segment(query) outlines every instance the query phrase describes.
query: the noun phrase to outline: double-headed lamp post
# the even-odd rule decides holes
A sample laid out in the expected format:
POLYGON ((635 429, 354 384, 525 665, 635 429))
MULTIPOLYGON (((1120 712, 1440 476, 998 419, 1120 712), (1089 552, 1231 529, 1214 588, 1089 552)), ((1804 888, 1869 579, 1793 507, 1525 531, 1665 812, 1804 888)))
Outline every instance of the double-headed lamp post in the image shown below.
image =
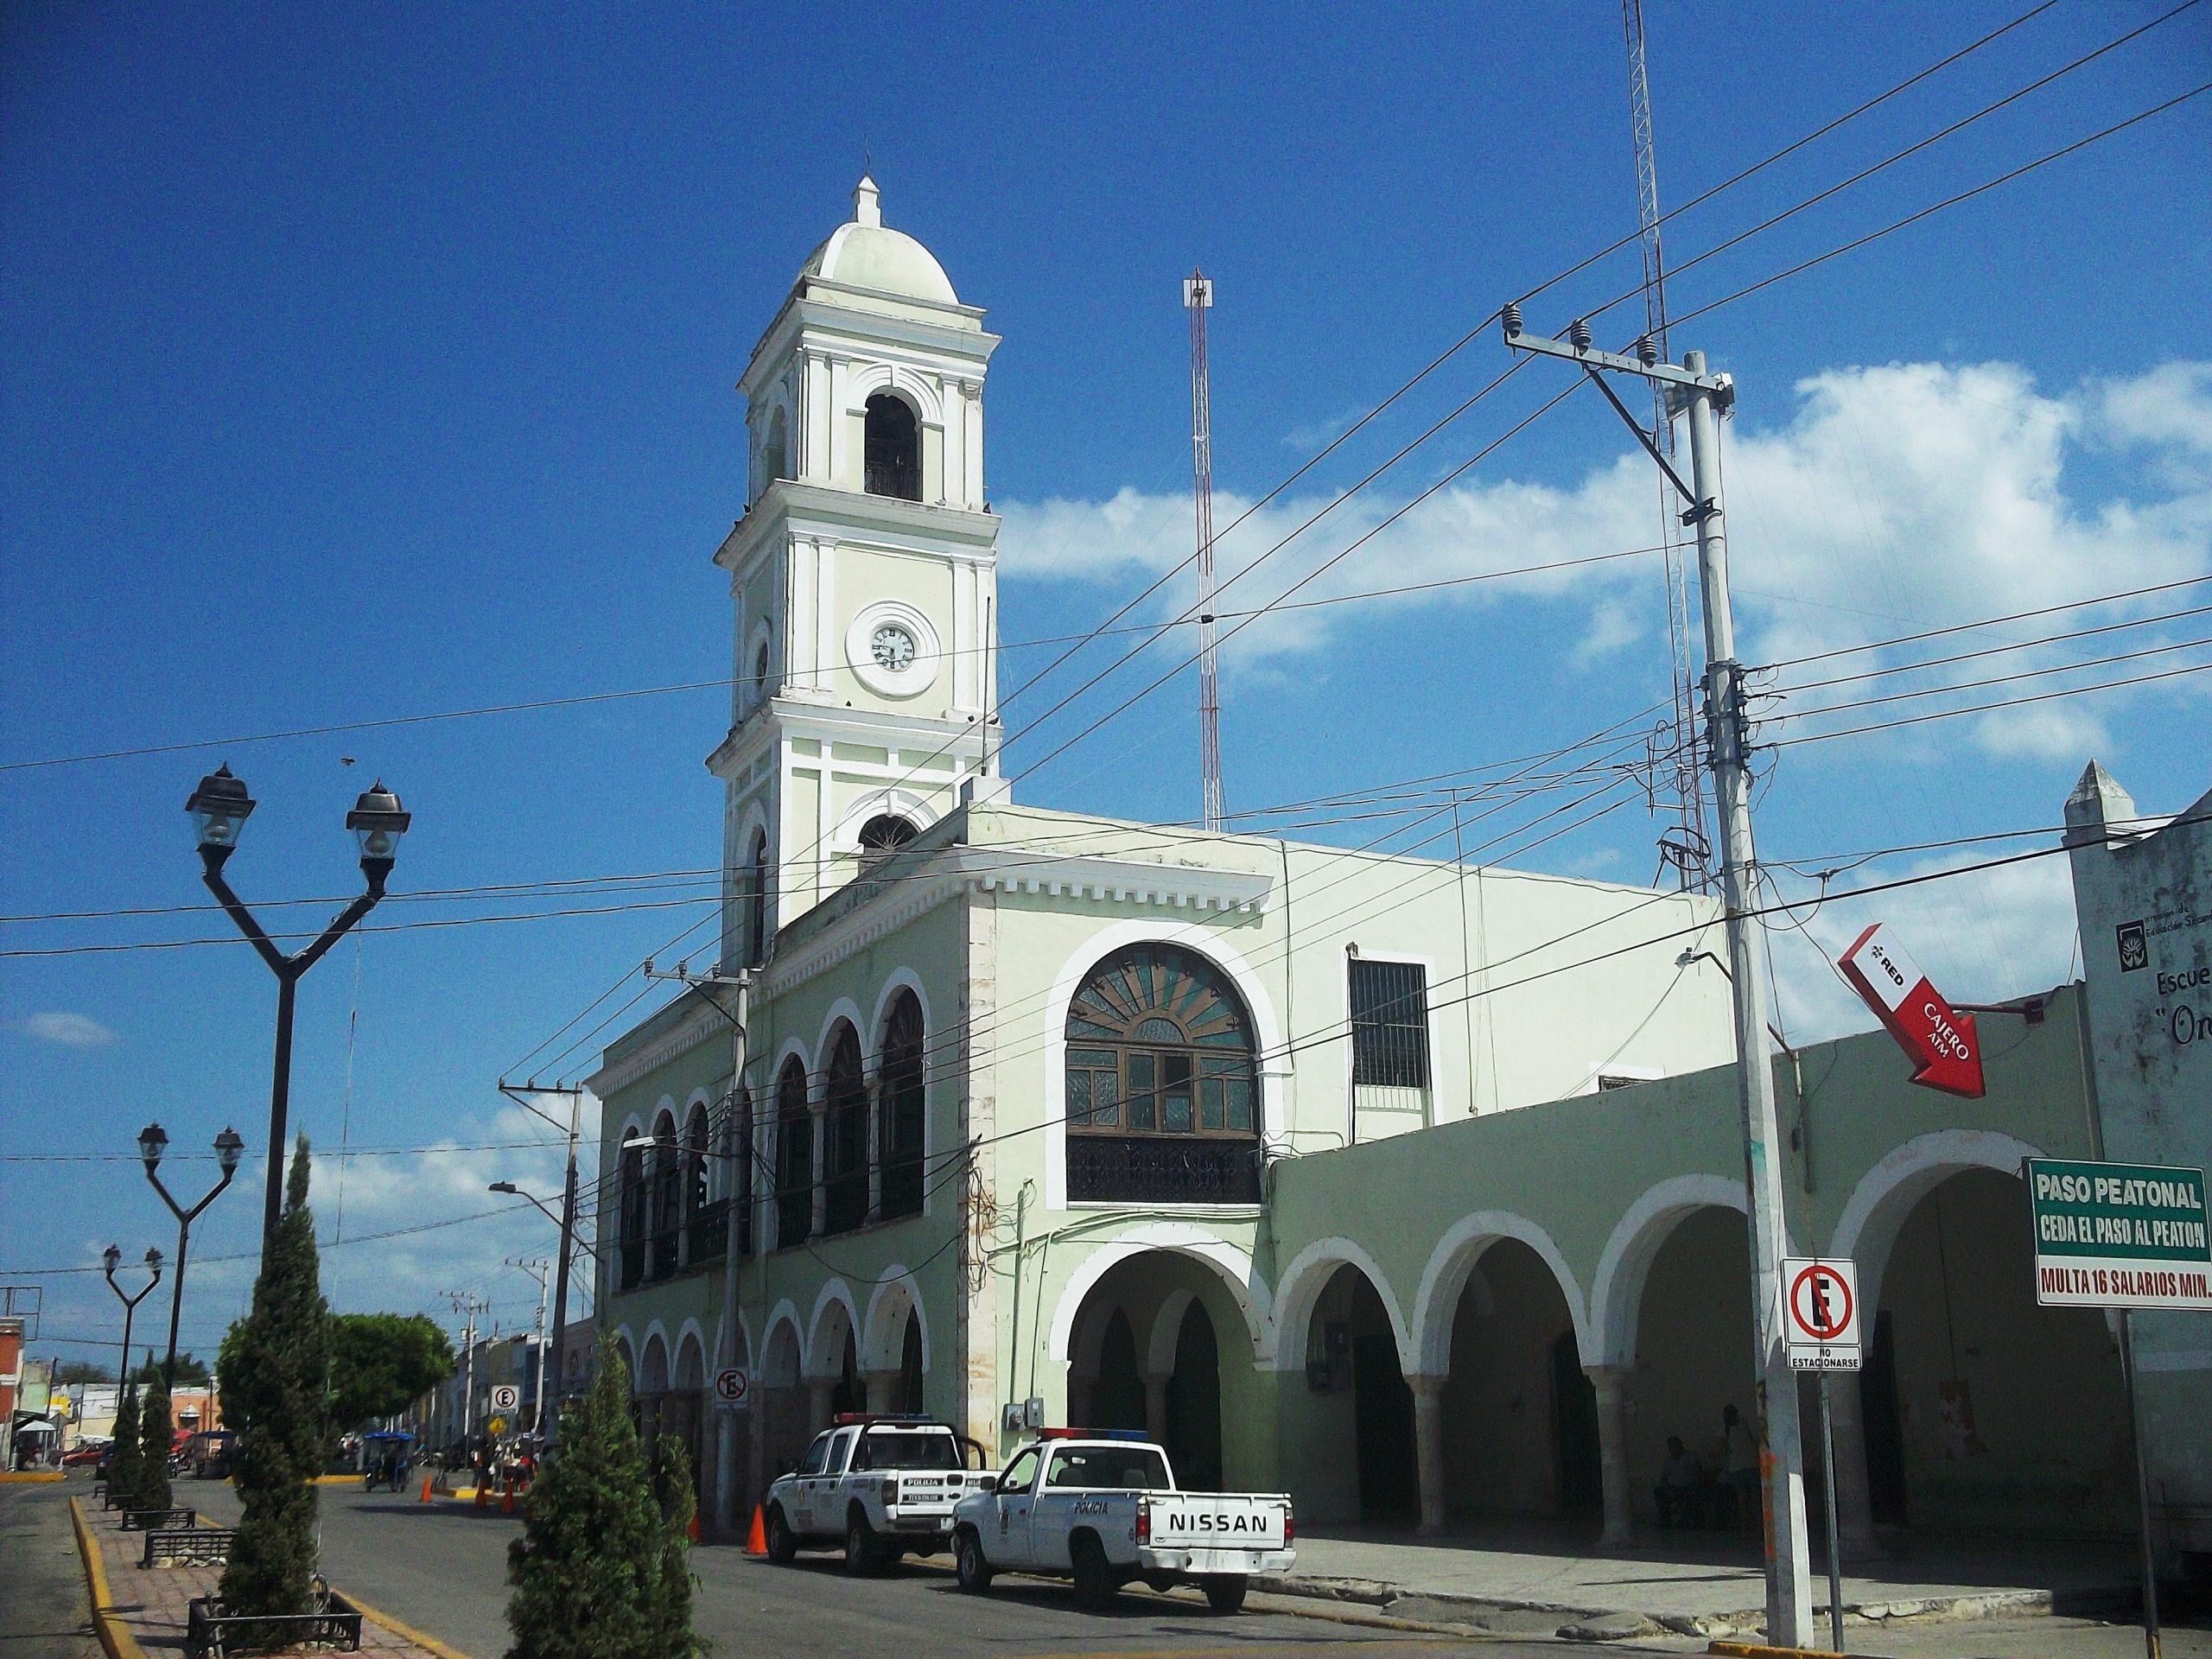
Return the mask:
POLYGON ((118 1375, 118 1402, 129 1384, 132 1325, 137 1306, 157 1287, 162 1274, 162 1257, 158 1249, 150 1248, 145 1252, 144 1263, 150 1274, 149 1282, 135 1294, 125 1294, 114 1277, 123 1260, 120 1247, 111 1244, 102 1255, 105 1280, 125 1309, 122 1348, 122 1366, 118 1375))
POLYGON ((412 818, 380 780, 362 794, 346 817, 346 827, 357 835, 366 892, 351 903, 307 948, 289 957, 272 942, 222 876, 223 868, 257 803, 226 765, 204 777, 185 805, 195 822, 204 882, 277 978, 279 986, 263 1242, 264 1254, 279 1222, 285 1176, 283 1153, 288 1111, 296 986, 299 979, 383 898, 399 842, 412 818))
MULTIPOLYGON (((233 1128, 227 1127, 216 1137, 213 1146, 221 1173, 219 1183, 188 1210, 180 1205, 161 1180, 157 1171, 169 1139, 157 1122, 143 1129, 137 1141, 147 1177, 180 1223, 167 1353, 162 1374, 165 1382, 174 1385, 182 1289, 186 1269, 189 1230, 194 1220, 231 1184, 243 1154, 245 1143, 233 1128)), ((127 1333, 125 1363, 128 1359, 127 1333)))

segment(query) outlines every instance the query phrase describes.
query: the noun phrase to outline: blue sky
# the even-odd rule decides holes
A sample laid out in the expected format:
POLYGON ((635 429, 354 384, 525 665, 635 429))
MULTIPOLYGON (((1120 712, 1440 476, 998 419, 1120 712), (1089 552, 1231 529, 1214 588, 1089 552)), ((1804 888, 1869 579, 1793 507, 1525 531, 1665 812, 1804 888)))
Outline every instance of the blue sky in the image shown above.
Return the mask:
MULTIPOLYGON (((1188 552, 1188 393, 1180 273, 1212 273, 1215 466, 1224 523, 1496 308, 1633 227, 1634 196, 1618 23, 1609 7, 1529 4, 1461 15, 1440 8, 1143 10, 439 9, 12 6, 0 21, 0 479, 3 762, 717 677, 728 671, 728 599, 708 556, 743 502, 740 368, 805 254, 842 218, 865 155, 892 224, 923 238, 1005 341, 989 383, 990 493, 1003 514, 1007 688, 1054 654, 1013 643, 1088 627, 1188 552)), ((1728 477, 1745 656, 1761 662, 2206 574, 2212 565, 2212 372, 2202 364, 2212 233, 2199 198, 2212 148, 2209 97, 1707 317, 1676 336, 1738 378, 1728 477)), ((200 903, 182 799, 226 756, 264 802, 232 873, 253 899, 344 898, 357 883, 342 812, 376 773, 417 812, 394 891, 713 867, 720 692, 0 772, 6 915, 200 903)), ((1223 739, 1231 810, 1358 789, 1565 744, 1666 696, 1668 647, 1651 561, 1271 616, 1227 652, 1223 739)), ((333 955, 303 989, 295 1118, 322 1147, 535 1140, 493 1079, 699 912, 695 907, 373 935, 333 955)), ((153 1116, 181 1148, 232 1121, 261 1149, 273 985, 248 951, 227 947, 0 959, 0 1153, 121 1155, 153 1116)), ((1776 753, 1759 803, 1762 849, 1796 860, 2049 824, 2091 753, 2158 811, 2203 792, 2204 676, 1776 753)), ((1662 200, 1679 203, 2026 9, 1704 5, 1648 9, 1662 200)), ((1657 517, 1655 486, 1612 415, 1582 392, 1306 588, 1325 598, 1643 544, 1657 517)), ((2212 7, 2201 7, 1678 279, 1683 313, 2212 79, 2212 7)), ((1678 263, 2167 11, 2168 6, 2064 3, 1668 227, 1678 263)), ((1173 662, 1178 633, 1041 728, 1069 670, 1007 708, 1021 798, 1141 817, 1188 817, 1198 795, 1188 675, 1039 767, 1037 760, 1173 662)), ((2073 949, 2063 872, 2050 861, 1929 887, 1886 912, 1961 997, 2035 988, 2064 976, 2073 949)), ((174 1236, 130 1162, 0 1164, 1 1268, 81 1266, 174 1236)), ((550 1242, 529 1212, 334 1252, 339 1305, 413 1307, 466 1285, 526 1319, 536 1292, 500 1262, 550 1242)), ((1238 583, 1237 603, 1269 598, 1501 434, 1565 383, 1535 365, 1238 583)), ((1233 571, 1508 364, 1493 333, 1471 346, 1224 543, 1233 571)), ((553 1179, 549 1153, 522 1148, 351 1164, 349 1231, 471 1215, 489 1178, 553 1179)), ((243 1187, 209 1212, 185 1338, 205 1353, 239 1303, 257 1203, 243 1187)), ((1533 867, 1648 880, 1655 824, 1636 804, 1527 854, 1533 867)), ((193 913, 0 926, 0 950, 220 936, 220 918, 193 913)), ((1777 963, 1792 1034, 1865 1025, 1804 945, 1777 963)), ((2199 617, 1942 671, 1955 681, 2203 637, 2199 617)), ((1529 302, 1530 326, 1553 331, 1636 283, 1633 249, 1529 302)), ((2188 588, 1966 640, 1960 649, 2212 603, 2188 588)), ((54 1338, 110 1329, 97 1274, 47 1278, 54 1338)), ((378 923, 554 907, 553 903, 389 905, 378 923)), ((2202 649, 2112 667, 2091 679, 2202 663, 2202 649)), ((1846 937, 1861 912, 1834 905, 1812 931, 1846 937)), ((1637 327, 1631 307, 1599 321, 1618 344, 1637 327)))

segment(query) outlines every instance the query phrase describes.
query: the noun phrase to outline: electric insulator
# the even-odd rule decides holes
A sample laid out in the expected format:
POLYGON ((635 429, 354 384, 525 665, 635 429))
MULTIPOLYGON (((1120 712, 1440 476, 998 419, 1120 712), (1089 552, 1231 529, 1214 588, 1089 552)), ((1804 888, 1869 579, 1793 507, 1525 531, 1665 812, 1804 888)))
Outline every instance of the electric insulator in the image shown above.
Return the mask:
POLYGON ((1519 335, 1523 330, 1522 313, 1518 303, 1509 302, 1503 308, 1502 317, 1504 334, 1510 339, 1519 335))
POLYGON ((1592 331, 1586 320, 1577 319, 1571 324, 1568 333, 1569 342, 1577 352, 1586 352, 1591 348, 1592 341, 1592 331))
POLYGON ((1634 353, 1639 361, 1648 367, 1656 365, 1659 359, 1658 348, 1649 334, 1638 338, 1634 353))

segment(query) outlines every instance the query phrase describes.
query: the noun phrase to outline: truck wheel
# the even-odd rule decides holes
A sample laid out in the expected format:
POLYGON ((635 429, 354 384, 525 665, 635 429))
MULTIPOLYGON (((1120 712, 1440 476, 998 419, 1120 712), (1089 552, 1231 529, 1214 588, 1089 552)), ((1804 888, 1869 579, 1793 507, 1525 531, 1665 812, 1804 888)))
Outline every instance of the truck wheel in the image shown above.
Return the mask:
POLYGON ((1077 1539, 1071 1554, 1075 1593, 1078 1605, 1087 1611, 1100 1611, 1110 1605, 1120 1590, 1101 1543, 1094 1537, 1087 1535, 1077 1539))
POLYGON ((859 1576, 877 1571, 882 1559, 874 1530, 862 1510, 855 1504, 850 1511, 845 1541, 845 1567, 849 1574, 859 1576))
POLYGON ((765 1522, 765 1543, 767 1558, 778 1565, 788 1565, 796 1558, 798 1541, 779 1505, 772 1505, 767 1511, 765 1522))
POLYGON ((1246 1599, 1249 1580, 1246 1575, 1239 1574, 1210 1575, 1202 1583, 1210 1607, 1217 1614, 1231 1615, 1240 1611, 1246 1599))
POLYGON ((969 1593, 981 1594, 988 1591, 995 1575, 983 1554, 979 1537, 973 1527, 963 1527, 957 1534, 954 1542, 955 1564, 959 1589, 969 1593))

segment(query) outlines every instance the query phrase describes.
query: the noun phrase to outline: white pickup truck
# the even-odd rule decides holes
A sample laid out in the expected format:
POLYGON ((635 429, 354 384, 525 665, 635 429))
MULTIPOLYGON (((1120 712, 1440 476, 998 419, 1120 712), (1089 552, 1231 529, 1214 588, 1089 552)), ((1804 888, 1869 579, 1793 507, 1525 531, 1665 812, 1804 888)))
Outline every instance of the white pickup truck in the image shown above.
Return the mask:
POLYGON ((931 1554, 947 1548, 955 1503, 972 1491, 988 1487, 996 1478, 986 1469, 965 1469, 963 1442, 951 1427, 920 1416, 842 1416, 815 1439, 798 1468, 774 1481, 764 1503, 764 1542, 770 1560, 788 1564, 800 1548, 842 1542, 848 1571, 862 1574, 893 1564, 905 1554, 931 1554))
POLYGON ((1288 1496, 1183 1492, 1176 1488, 1166 1452, 1134 1433, 1047 1430, 1039 1441, 1021 1450, 988 1487, 963 1498, 955 1512, 953 1546, 959 1585, 972 1594, 984 1592, 999 1570, 1072 1578, 1078 1600, 1088 1609, 1104 1607, 1126 1583, 1141 1579, 1161 1592, 1184 1581, 1198 1584, 1216 1611, 1232 1614, 1243 1606, 1251 1573, 1287 1572, 1294 1563, 1294 1520, 1288 1496))

